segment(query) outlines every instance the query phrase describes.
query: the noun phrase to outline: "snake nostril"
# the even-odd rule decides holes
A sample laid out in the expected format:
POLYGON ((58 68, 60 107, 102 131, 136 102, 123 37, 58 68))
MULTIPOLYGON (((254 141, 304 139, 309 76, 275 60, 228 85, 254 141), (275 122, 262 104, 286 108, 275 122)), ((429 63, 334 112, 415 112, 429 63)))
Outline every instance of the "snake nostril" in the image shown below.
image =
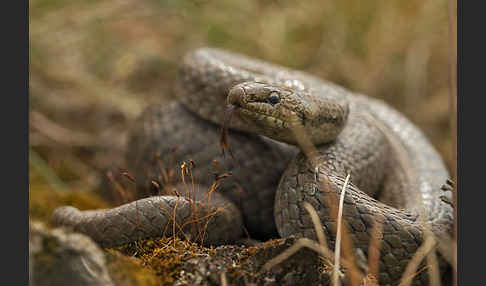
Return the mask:
POLYGON ((239 106, 240 104, 244 99, 246 95, 246 93, 243 87, 238 85, 233 87, 229 90, 229 92, 227 98, 227 103, 231 105, 235 105, 239 106))

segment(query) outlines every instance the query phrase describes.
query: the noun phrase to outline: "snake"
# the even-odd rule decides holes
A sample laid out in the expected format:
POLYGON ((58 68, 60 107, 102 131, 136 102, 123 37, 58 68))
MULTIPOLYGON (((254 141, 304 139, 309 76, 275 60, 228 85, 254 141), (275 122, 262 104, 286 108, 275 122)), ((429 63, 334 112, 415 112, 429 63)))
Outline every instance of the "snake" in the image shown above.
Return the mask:
MULTIPOLYGON (((173 91, 175 102, 149 106, 133 126, 127 149, 126 163, 137 180, 136 200, 111 209, 81 211, 71 206, 64 206, 55 210, 52 219, 55 224, 70 227, 89 236, 105 247, 124 244, 142 238, 183 234, 206 244, 231 244, 245 235, 260 239, 295 236, 317 239, 316 227, 305 205, 310 204, 318 215, 322 230, 331 246, 335 244, 337 221, 329 198, 343 198, 342 217, 353 246, 368 255, 370 241, 380 239, 379 284, 393 284, 400 279, 410 261, 428 235, 443 236, 450 234, 453 224, 452 183, 442 158, 422 132, 400 112, 381 100, 352 91, 308 73, 216 48, 199 48, 185 55, 182 59, 173 91), (218 144, 221 125, 230 129, 224 143, 230 147, 232 157, 223 155, 218 144), (195 227, 194 210, 206 223, 195 227), (382 226, 377 238, 372 230, 378 225, 382 226), (179 172, 184 180, 174 179, 179 172)), ((426 274, 415 276, 415 283, 427 283, 426 274)))

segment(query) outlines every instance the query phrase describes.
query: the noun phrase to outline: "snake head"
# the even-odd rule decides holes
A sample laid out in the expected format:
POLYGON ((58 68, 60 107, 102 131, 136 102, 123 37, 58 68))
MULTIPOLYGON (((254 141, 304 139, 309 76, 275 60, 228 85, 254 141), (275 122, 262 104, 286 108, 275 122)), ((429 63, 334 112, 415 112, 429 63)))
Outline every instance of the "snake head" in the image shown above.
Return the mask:
POLYGON ((228 104, 237 107, 235 113, 254 131, 274 139, 296 145, 296 127, 301 127, 314 144, 319 144, 329 142, 335 139, 344 126, 347 119, 348 111, 347 101, 343 97, 336 94, 326 94, 324 90, 298 89, 272 84, 253 82, 243 82, 230 89, 227 99, 228 104))

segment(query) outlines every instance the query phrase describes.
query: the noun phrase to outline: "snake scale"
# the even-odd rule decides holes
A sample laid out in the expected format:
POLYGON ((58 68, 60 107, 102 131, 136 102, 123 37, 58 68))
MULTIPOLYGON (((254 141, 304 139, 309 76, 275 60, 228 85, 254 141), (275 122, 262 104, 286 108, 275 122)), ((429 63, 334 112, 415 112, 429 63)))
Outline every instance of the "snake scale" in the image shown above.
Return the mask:
MULTIPOLYGON (((351 179, 344 196, 343 217, 354 246, 367 254, 373 226, 377 222, 382 223, 379 271, 379 284, 392 284, 399 280, 412 256, 423 242, 426 228, 438 236, 450 233, 453 221, 450 188, 444 188, 448 173, 440 156, 421 132, 401 114, 383 102, 348 90, 308 74, 221 50, 202 47, 186 55, 182 61, 174 90, 178 102, 150 106, 140 117, 133 127, 127 150, 127 166, 137 180, 137 200, 112 209, 81 211, 69 206, 58 208, 52 216, 55 224, 70 226, 88 235, 105 247, 122 244, 142 238, 191 232, 192 223, 183 223, 190 220, 195 205, 201 217, 211 217, 204 226, 205 230, 194 237, 206 244, 232 243, 246 234, 259 239, 291 236, 316 238, 313 222, 303 205, 306 201, 316 210, 330 244, 334 245, 336 224, 326 197, 340 195, 345 176, 349 173, 351 179), (218 142, 221 125, 227 118, 228 105, 233 107, 234 116, 230 122, 229 142, 233 158, 222 157, 218 142), (171 195, 168 186, 174 186, 182 162, 190 162, 192 175, 177 187, 179 191, 171 195), (301 152, 302 137, 317 147, 312 153, 301 152), (212 182, 218 182, 220 191, 208 195, 205 191, 212 182), (232 175, 220 180, 214 179, 226 171, 232 175), (195 190, 188 180, 195 180, 198 186, 195 190), (182 223, 175 229, 174 220, 182 223)), ((426 283, 426 275, 417 275, 415 284, 426 283)))

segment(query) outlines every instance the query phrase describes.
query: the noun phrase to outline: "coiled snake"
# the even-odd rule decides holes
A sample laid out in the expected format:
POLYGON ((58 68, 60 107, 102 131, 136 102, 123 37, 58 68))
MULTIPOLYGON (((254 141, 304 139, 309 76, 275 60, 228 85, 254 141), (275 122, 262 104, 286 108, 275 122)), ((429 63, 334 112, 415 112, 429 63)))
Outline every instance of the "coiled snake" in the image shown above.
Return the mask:
MULTIPOLYGON (((181 162, 193 160, 200 185, 212 183, 211 172, 232 171, 232 176, 221 184, 221 192, 212 194, 210 200, 203 191, 194 198, 187 183, 178 194, 189 191, 186 195, 152 196, 108 210, 80 211, 71 207, 61 207, 54 212, 53 219, 56 224, 72 226, 107 247, 126 243, 140 238, 169 235, 176 231, 174 221, 183 222, 189 219, 195 203, 200 217, 210 217, 203 236, 196 237, 207 244, 231 243, 243 236, 243 223, 252 237, 265 239, 279 235, 315 238, 314 226, 303 204, 309 202, 317 212, 329 242, 334 243, 336 222, 327 203, 327 196, 340 194, 346 174, 350 174, 351 181, 344 196, 343 216, 354 246, 367 253, 373 225, 377 222, 381 223, 380 283, 390 283, 399 279, 409 261, 423 241, 426 227, 438 236, 450 232, 452 224, 451 189, 442 187, 449 176, 439 155, 420 131, 401 114, 381 101, 354 93, 310 75, 239 55, 215 49, 203 48, 188 54, 183 60, 174 91, 179 103, 149 107, 134 126, 127 150, 127 165, 136 176, 140 197, 147 197, 147 185, 168 185, 160 175, 166 166, 179 168, 181 162), (233 106, 235 115, 229 124, 232 129, 229 139, 234 158, 222 158, 218 145, 219 125, 225 120, 227 104, 233 106), (178 148, 171 161, 162 167, 163 157, 173 146, 178 148), (312 152, 300 152, 293 145, 302 147, 317 146, 312 152)), ((180 227, 185 231, 190 223, 180 227)))

